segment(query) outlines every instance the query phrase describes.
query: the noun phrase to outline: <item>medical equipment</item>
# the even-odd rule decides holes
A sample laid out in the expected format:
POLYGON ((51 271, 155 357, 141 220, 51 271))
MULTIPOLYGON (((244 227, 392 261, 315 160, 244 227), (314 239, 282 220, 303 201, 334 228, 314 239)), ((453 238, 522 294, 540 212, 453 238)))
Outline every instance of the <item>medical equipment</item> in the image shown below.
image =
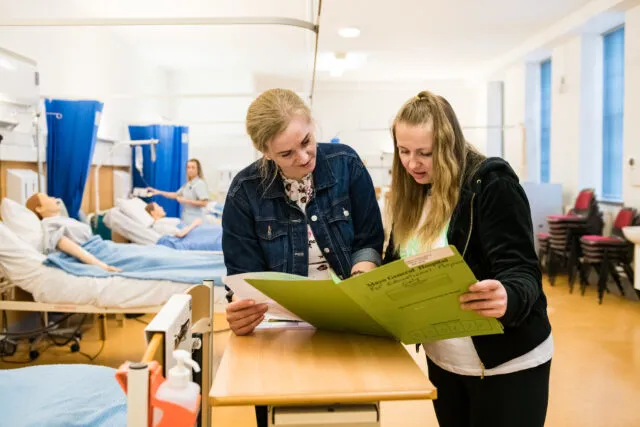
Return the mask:
POLYGON ((159 333, 163 334, 164 346, 162 350, 165 363, 165 369, 170 369, 176 366, 177 362, 173 357, 173 351, 178 350, 186 350, 191 351, 192 345, 191 337, 186 334, 191 328, 191 298, 186 295, 178 295, 170 298, 168 302, 163 306, 163 310, 150 322, 145 329, 145 335, 148 344, 155 333, 159 333))
MULTIPOLYGON (((155 145, 159 143, 159 139, 150 139, 148 140, 130 140, 116 141, 110 149, 107 157, 111 158, 112 155, 116 147, 125 145, 126 146, 132 146, 140 149, 142 145, 151 145, 152 151, 152 159, 156 158, 155 157, 155 145)), ((103 213, 100 209, 99 188, 99 169, 103 166, 103 162, 99 162, 94 169, 94 185, 95 189, 94 194, 95 207, 96 213, 103 213)), ((137 160, 136 162, 136 169, 137 167, 137 160)))
MULTIPOLYGON (((186 295, 174 295, 158 313, 154 319, 145 330, 148 346, 140 364, 133 365, 133 372, 131 363, 121 366, 116 376, 127 393, 129 412, 127 427, 149 427, 150 402, 159 404, 153 397, 159 386, 158 376, 162 373, 167 377, 171 360, 175 361, 175 357, 184 357, 184 353, 173 353, 184 341, 176 342, 176 335, 191 338, 192 334, 199 334, 198 344, 181 351, 193 356, 192 359, 201 361, 201 374, 198 378, 198 386, 204 396, 208 396, 212 378, 211 360, 212 350, 211 334, 212 330, 211 312, 214 306, 213 291, 206 283, 193 289, 186 295), (159 367, 155 360, 161 361, 159 367), (150 329, 160 329, 157 331, 150 331, 150 329)), ((211 426, 208 399, 201 399, 199 426, 211 426)))
MULTIPOLYGON (((34 194, 39 192, 38 174, 33 171, 25 169, 8 169, 7 172, 6 182, 7 186, 7 197, 18 203, 23 204, 34 194)), ((44 177, 40 174, 40 178, 44 183, 44 177)))
POLYGON ((113 205, 115 206, 118 199, 123 198, 128 198, 132 190, 131 182, 131 175, 129 172, 118 170, 113 170, 113 205))
POLYGON ((6 129, 10 131, 14 130, 19 124, 19 122, 18 121, 6 118, 0 118, 0 129, 6 129))
POLYGON ((133 197, 148 198, 152 196, 152 194, 145 188, 133 188, 131 194, 133 197))

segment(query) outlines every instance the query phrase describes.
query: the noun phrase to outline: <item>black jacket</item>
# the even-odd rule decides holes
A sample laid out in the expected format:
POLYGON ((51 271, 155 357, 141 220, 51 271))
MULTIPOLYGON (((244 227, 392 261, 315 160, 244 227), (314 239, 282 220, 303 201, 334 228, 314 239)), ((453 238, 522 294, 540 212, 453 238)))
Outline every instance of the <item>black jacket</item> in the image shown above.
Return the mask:
MULTIPOLYGON (((526 353, 535 348, 549 336, 551 329, 547 314, 547 301, 542 289, 541 274, 534 246, 532 222, 529 203, 516 175, 507 162, 499 158, 490 158, 483 161, 474 173, 467 171, 460 193, 459 201, 452 215, 447 236, 448 242, 456 247, 472 270, 478 280, 498 279, 506 289, 508 301, 506 313, 500 320, 504 327, 504 334, 473 337, 474 346, 485 368, 490 369, 526 353)), ((391 237, 383 262, 387 263, 399 259, 391 237)))

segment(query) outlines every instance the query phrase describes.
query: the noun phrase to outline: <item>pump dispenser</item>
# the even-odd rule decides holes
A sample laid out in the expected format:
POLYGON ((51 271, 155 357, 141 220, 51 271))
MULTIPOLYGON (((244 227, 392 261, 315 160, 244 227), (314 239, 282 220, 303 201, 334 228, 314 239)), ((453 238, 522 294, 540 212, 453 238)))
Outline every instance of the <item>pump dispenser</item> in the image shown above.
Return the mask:
MULTIPOLYGON (((193 360, 188 352, 182 349, 173 351, 173 357, 177 361, 177 365, 169 370, 166 381, 161 384, 157 391, 155 398, 160 401, 168 402, 182 407, 192 413, 197 413, 198 409, 200 392, 200 386, 192 381, 191 374, 191 367, 197 372, 201 371, 199 365, 193 360)), ((163 415, 163 411, 154 407, 154 427, 159 424, 163 415)))

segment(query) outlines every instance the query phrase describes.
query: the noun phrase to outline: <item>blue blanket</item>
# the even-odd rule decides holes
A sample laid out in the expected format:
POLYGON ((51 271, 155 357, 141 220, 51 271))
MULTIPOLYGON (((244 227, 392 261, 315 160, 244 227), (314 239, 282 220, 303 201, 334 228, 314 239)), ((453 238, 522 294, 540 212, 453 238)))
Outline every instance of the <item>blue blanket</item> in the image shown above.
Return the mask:
POLYGON ((180 238, 173 236, 166 235, 159 239, 157 244, 175 249, 184 250, 222 251, 222 226, 215 224, 202 224, 195 228, 184 237, 180 238))
POLYGON ((49 426, 53 427, 82 426, 90 427, 107 426, 126 426, 126 397, 115 378, 116 369, 99 366, 87 365, 46 365, 0 371, 0 426, 49 426))
POLYGON ((73 257, 61 252, 54 252, 47 257, 44 264, 59 268, 70 274, 77 276, 106 277, 117 275, 135 279, 152 280, 164 280, 192 284, 198 284, 205 280, 214 280, 216 284, 221 284, 221 277, 227 274, 222 255, 178 251, 162 246, 153 245, 119 244, 109 241, 102 240, 99 236, 94 236, 81 246, 97 258, 107 264, 122 269, 121 273, 111 273, 99 267, 85 264, 73 257))

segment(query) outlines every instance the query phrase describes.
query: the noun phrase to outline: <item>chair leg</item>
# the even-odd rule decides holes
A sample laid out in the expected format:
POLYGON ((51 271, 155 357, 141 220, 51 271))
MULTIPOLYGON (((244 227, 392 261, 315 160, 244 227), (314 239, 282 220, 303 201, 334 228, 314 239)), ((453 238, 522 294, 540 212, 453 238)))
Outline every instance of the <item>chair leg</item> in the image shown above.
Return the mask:
POLYGON ((624 288, 622 286, 619 274, 618 273, 613 262, 609 261, 608 264, 609 269, 614 280, 620 292, 623 297, 625 296, 624 288))
POLYGON ((580 271, 580 281, 581 295, 584 296, 586 289, 589 284, 588 280, 588 276, 590 265, 589 263, 583 262, 582 264, 581 262, 579 273, 580 271))
POLYGON ((603 260, 600 264, 599 278, 598 285, 598 298, 599 304, 602 304, 605 290, 607 286, 608 272, 608 264, 606 260, 603 260))
POLYGON ((633 287, 634 281, 634 272, 629 263, 625 262, 623 262, 622 265, 623 268, 627 277, 633 287))
POLYGON ((573 247, 570 251, 570 254, 567 261, 568 278, 569 286, 570 293, 573 293, 575 278, 575 265, 576 263, 574 250, 573 247))

